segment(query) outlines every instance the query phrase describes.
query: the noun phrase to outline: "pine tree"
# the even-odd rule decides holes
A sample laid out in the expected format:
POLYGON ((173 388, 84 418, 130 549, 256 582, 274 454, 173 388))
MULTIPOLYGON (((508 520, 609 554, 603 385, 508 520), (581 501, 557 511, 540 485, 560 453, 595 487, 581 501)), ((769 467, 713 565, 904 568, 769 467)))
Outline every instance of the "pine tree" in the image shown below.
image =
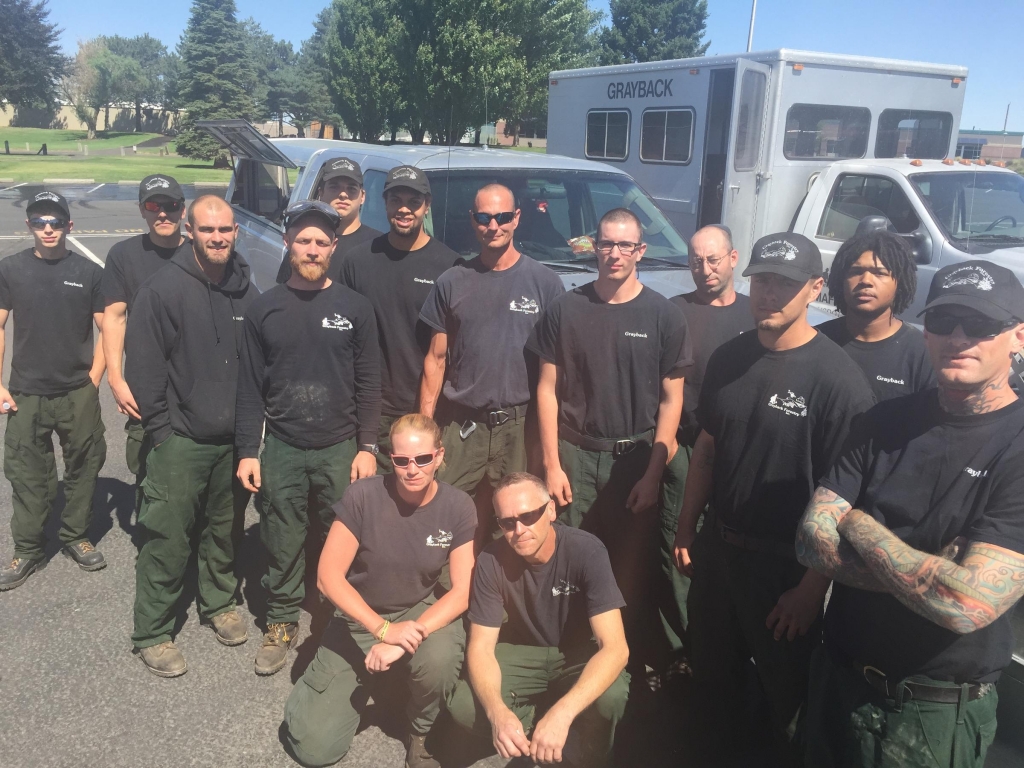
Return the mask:
POLYGON ((57 81, 63 72, 66 62, 60 51, 58 40, 62 30, 51 21, 47 0, 0 0, 0 100, 7 101, 16 107, 48 107, 54 104, 57 92, 57 81))
POLYGON ((707 0, 610 0, 612 24, 602 35, 603 48, 601 57, 604 64, 614 64, 665 60, 700 56, 705 53, 710 43, 702 43, 707 20, 707 0))
POLYGON ((195 121, 206 119, 254 118, 255 104, 251 94, 256 92, 256 84, 243 31, 237 20, 234 0, 193 0, 191 16, 177 50, 182 60, 177 86, 177 97, 181 107, 187 114, 177 141, 178 152, 187 158, 212 159, 222 152, 220 145, 213 137, 194 127, 195 121))

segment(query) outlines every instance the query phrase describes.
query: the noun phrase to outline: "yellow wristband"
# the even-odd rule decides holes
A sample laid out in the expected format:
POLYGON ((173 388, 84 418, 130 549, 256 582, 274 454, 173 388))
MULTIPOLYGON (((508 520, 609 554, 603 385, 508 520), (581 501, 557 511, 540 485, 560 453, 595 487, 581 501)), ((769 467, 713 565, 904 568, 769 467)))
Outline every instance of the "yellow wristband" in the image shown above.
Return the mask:
POLYGON ((385 621, 378 634, 378 639, 383 643, 387 631, 391 624, 390 620, 385 620, 385 621))

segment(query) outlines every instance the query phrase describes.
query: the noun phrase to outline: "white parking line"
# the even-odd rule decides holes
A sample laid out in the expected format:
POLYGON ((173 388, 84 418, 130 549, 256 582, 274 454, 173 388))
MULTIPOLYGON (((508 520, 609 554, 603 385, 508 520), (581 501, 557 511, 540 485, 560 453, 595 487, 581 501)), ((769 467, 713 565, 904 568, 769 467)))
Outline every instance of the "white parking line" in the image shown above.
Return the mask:
POLYGON ((87 191, 86 194, 90 194, 94 192, 106 184, 102 183, 87 191))
MULTIPOLYGON (((124 233, 94 234, 79 234, 75 235, 76 239, 91 238, 124 239, 132 236, 132 234, 124 233)), ((13 240, 32 239, 31 233, 23 235, 4 235, 0 236, 0 241, 7 240, 13 240)))
POLYGON ((67 241, 79 249, 83 255, 103 267, 105 266, 104 262, 83 245, 74 237, 68 235, 66 239, 67 241))
POLYGON ((7 187, 1 190, 0 191, 5 191, 18 188, 27 184, 27 182, 22 182, 24 183, 19 183, 9 187, 7 187))

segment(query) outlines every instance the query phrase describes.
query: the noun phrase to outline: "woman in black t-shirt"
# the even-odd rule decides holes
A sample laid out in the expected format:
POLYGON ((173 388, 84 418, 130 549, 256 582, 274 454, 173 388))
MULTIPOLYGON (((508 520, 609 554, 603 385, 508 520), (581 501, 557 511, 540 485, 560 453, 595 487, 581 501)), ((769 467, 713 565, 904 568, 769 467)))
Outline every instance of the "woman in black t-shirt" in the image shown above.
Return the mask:
POLYGON ((430 418, 413 413, 395 421, 390 435, 395 473, 354 482, 334 508, 337 515, 322 552, 318 572, 318 587, 340 609, 328 626, 316 656, 294 688, 285 709, 289 746, 302 763, 327 766, 343 758, 356 732, 368 694, 364 689, 371 677, 394 668, 408 672, 410 733, 407 742, 407 765, 413 768, 437 766, 423 744, 444 700, 456 684, 464 657, 465 637, 460 617, 467 607, 474 560, 473 541, 478 519, 470 496, 434 478, 444 456, 440 430, 430 418), (445 563, 449 565, 452 588, 443 594, 438 581, 445 563))

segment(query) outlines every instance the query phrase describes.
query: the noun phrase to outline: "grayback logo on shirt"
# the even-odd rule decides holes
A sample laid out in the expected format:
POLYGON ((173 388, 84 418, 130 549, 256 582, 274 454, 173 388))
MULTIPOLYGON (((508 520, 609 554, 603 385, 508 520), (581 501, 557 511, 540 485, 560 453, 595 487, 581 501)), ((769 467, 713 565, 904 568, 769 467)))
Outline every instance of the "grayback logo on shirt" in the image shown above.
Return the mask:
POLYGON ((85 286, 83 284, 69 281, 63 281, 63 284, 68 286, 82 288, 85 286))
POLYGON ((782 411, 788 415, 803 417, 807 417, 807 410, 805 398, 801 396, 797 396, 792 390, 787 390, 788 394, 782 398, 777 394, 773 394, 768 402, 768 406, 782 411))
POLYGON ((167 179, 160 177, 156 177, 148 182, 145 187, 147 191, 159 188, 170 188, 171 184, 167 179))
POLYGON ((431 547, 441 547, 446 548, 450 547, 453 539, 453 533, 444 531, 443 529, 439 529, 437 535, 428 535, 426 539, 426 546, 431 547))
POLYGON ((988 475, 988 470, 976 470, 969 467, 965 467, 965 472, 972 477, 976 478, 980 478, 984 477, 988 475))
POLYGON ((414 277, 414 282, 418 283, 434 285, 434 281, 432 280, 421 278, 416 277, 415 279, 414 277))
POLYGON ((942 288, 949 288, 959 286, 972 286, 981 291, 991 291, 995 285, 995 280, 987 271, 978 266, 971 265, 956 269, 949 273, 943 282, 942 288))
POLYGON ((335 313, 333 318, 324 318, 322 321, 322 328, 344 331, 353 329, 353 324, 346 318, 336 313, 335 313))
POLYGON ((552 597, 565 596, 569 596, 580 592, 580 588, 563 579, 560 579, 558 585, 552 587, 552 597))
POLYGON ((778 240, 768 243, 765 247, 760 256, 763 259, 772 259, 781 258, 786 261, 790 261, 795 260, 798 253, 797 248, 789 242, 784 240, 778 240))
POLYGON ((539 314, 539 307, 536 301, 523 296, 521 301, 512 300, 509 307, 510 311, 519 312, 529 314, 539 314))
POLYGON ((903 379, 899 379, 881 376, 882 375, 877 375, 875 380, 882 382, 904 386, 905 386, 905 382, 903 379))
POLYGON ((644 332, 639 332, 625 331, 624 334, 626 337, 633 338, 640 338, 645 339, 649 336, 644 332))

